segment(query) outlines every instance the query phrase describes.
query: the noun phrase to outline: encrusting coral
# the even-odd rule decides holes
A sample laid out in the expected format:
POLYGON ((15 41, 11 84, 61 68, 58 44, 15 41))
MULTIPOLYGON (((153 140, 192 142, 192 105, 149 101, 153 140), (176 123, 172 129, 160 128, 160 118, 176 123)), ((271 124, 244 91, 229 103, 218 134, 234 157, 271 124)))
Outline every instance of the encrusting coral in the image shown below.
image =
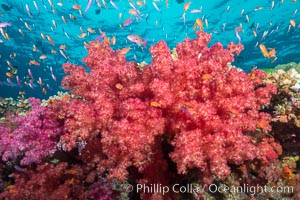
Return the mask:
POLYGON ((296 85, 300 83, 300 75, 295 69, 291 69, 286 72, 280 69, 272 73, 268 74, 268 82, 276 85, 278 89, 277 94, 272 96, 272 105, 273 109, 272 116, 272 120, 273 132, 275 136, 280 142, 289 155, 299 155, 300 153, 298 145, 300 141, 300 91, 300 87, 296 85))

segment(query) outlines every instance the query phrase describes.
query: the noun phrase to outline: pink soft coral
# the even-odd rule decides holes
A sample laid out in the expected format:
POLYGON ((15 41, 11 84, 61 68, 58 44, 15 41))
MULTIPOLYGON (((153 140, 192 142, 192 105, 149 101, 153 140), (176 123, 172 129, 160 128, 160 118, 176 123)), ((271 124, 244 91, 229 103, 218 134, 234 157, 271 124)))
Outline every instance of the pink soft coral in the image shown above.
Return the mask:
POLYGON ((31 106, 31 110, 29 114, 25 116, 17 116, 13 118, 11 123, 15 123, 16 126, 13 129, 5 127, 5 124, 1 125, 0 123, 1 138, 0 136, 0 153, 2 156, 2 158, 5 162, 9 159, 16 160, 19 156, 21 159, 21 164, 26 165, 33 163, 33 162, 38 163, 42 161, 45 157, 52 154, 56 151, 56 147, 58 140, 59 135, 62 133, 62 124, 57 120, 53 118, 52 113, 50 108, 40 105, 40 100, 33 98, 28 98, 31 106))

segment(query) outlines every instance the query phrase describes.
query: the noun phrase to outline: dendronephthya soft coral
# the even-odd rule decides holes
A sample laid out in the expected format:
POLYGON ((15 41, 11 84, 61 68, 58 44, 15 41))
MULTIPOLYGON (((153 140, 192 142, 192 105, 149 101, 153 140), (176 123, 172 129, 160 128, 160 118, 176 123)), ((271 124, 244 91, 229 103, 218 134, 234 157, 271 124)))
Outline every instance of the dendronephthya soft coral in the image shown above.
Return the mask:
POLYGON ((198 171, 199 179, 206 183, 211 183, 214 177, 221 179, 228 177, 231 171, 229 164, 239 165, 247 161, 257 160, 264 164, 277 157, 281 152, 281 146, 265 135, 270 129, 269 123, 270 115, 260 111, 262 106, 269 104, 271 96, 277 91, 273 84, 264 84, 262 80, 267 75, 259 70, 254 70, 248 74, 227 65, 234 60, 234 54, 239 54, 243 47, 232 43, 225 50, 219 42, 208 48, 211 35, 198 31, 196 40, 187 39, 176 47, 178 58, 174 61, 165 42, 161 41, 149 49, 152 55, 152 64, 144 67, 141 72, 135 62, 127 62, 124 55, 114 51, 106 43, 92 42, 88 45, 88 56, 83 60, 90 69, 89 73, 82 67, 68 63, 63 66, 65 71, 68 75, 63 79, 63 87, 79 97, 68 103, 64 103, 60 115, 64 122, 65 135, 61 137, 61 143, 67 151, 75 148, 77 143, 84 141, 89 145, 89 141, 99 137, 99 146, 101 150, 93 159, 101 172, 108 171, 110 177, 125 180, 128 176, 128 168, 133 167, 141 174, 140 182, 146 183, 163 182, 168 185, 168 174, 171 170, 169 165, 173 162, 177 165, 177 173, 186 174, 193 169, 198 171), (252 133, 256 130, 260 130, 261 134, 258 139, 252 133), (155 171, 162 176, 154 176, 155 171))

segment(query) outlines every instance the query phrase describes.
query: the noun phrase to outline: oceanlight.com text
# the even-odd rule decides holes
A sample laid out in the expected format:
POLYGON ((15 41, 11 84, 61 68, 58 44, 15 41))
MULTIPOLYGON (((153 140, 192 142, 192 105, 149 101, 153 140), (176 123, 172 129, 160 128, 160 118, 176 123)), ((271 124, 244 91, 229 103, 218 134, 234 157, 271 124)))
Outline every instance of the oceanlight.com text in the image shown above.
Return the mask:
POLYGON ((208 191, 211 193, 228 193, 226 192, 235 193, 248 193, 246 194, 254 195, 266 193, 293 193, 294 189, 292 186, 273 186, 271 187, 266 185, 264 186, 256 185, 256 186, 245 184, 244 184, 240 186, 228 186, 224 184, 224 185, 219 186, 215 184, 211 184, 210 186, 209 184, 208 191))

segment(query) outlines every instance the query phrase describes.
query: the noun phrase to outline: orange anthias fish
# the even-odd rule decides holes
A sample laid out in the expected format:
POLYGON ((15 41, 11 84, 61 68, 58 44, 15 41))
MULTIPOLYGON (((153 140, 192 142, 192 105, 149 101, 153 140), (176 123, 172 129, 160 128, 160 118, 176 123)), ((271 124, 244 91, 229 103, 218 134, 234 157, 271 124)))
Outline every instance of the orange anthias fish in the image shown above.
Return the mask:
POLYGON ((124 48, 119 51, 119 53, 124 55, 132 49, 129 47, 125 48, 124 48))
POLYGON ((260 44, 259 47, 264 57, 268 57, 268 52, 266 47, 264 46, 266 45, 260 44))
POLYGON ((52 38, 50 38, 52 37, 47 35, 47 38, 51 45, 54 46, 55 46, 52 38))
POLYGON ((65 171, 65 174, 75 175, 78 174, 78 171, 74 169, 69 169, 65 171))
POLYGON ((158 102, 154 101, 152 101, 151 103, 150 101, 150 106, 158 108, 159 106, 160 108, 160 104, 158 102))
POLYGON ((66 49, 66 45, 64 44, 65 45, 60 45, 59 49, 60 47, 60 50, 65 50, 66 49))
POLYGON ((198 26, 200 30, 203 30, 203 21, 201 19, 197 18, 193 26, 194 31, 198 26))
POLYGON ((271 50, 269 52, 268 58, 275 57, 276 56, 276 52, 275 48, 271 48, 271 50))
POLYGON ((89 27, 88 29, 87 29, 89 33, 95 33, 95 30, 89 27))
POLYGON ((264 129, 265 127, 269 125, 269 121, 267 120, 261 119, 263 120, 261 120, 258 122, 256 127, 260 129, 264 129))
POLYGON ((110 44, 110 39, 106 36, 104 36, 104 43, 107 43, 105 44, 110 45, 111 43, 110 44))
POLYGON ((111 39, 111 44, 114 45, 116 44, 116 37, 114 35, 111 39))
POLYGON ((122 90, 123 89, 123 85, 119 83, 118 82, 115 86, 117 89, 122 90))
POLYGON ((14 76, 11 72, 7 71, 6 74, 6 76, 10 78, 14 78, 14 76))
POLYGON ((284 166, 282 169, 282 176, 286 179, 290 179, 293 175, 293 173, 292 168, 291 170, 288 166, 284 166))
POLYGON ((255 71, 257 68, 257 66, 254 66, 251 71, 249 76, 250 76, 251 81, 252 80, 255 79, 255 71))
POLYGON ((82 33, 79 35, 77 36, 82 39, 83 38, 86 36, 86 33, 82 33))
POLYGON ((77 4, 75 4, 71 7, 76 10, 80 10, 81 8, 81 6, 77 4))
POLYGON ((44 93, 46 95, 47 94, 47 90, 44 88, 42 88, 43 95, 44 93))
POLYGON ((137 1, 136 4, 141 7, 143 6, 143 2, 141 1, 137 1))
POLYGON ((42 55, 38 58, 42 60, 43 60, 47 58, 47 56, 46 55, 42 55))
POLYGON ((270 59, 271 58, 276 56, 276 52, 275 48, 271 48, 270 53, 265 46, 266 45, 260 44, 259 47, 264 57, 266 57, 270 59))
POLYGON ((184 4, 184 9, 183 7, 185 13, 189 8, 191 4, 191 2, 188 2, 184 4))
POLYGON ((296 22, 294 20, 290 20, 291 27, 292 25, 295 29, 296 26, 296 22))
POLYGON ((40 63, 34 60, 30 60, 29 65, 41 66, 40 65, 40 63))

